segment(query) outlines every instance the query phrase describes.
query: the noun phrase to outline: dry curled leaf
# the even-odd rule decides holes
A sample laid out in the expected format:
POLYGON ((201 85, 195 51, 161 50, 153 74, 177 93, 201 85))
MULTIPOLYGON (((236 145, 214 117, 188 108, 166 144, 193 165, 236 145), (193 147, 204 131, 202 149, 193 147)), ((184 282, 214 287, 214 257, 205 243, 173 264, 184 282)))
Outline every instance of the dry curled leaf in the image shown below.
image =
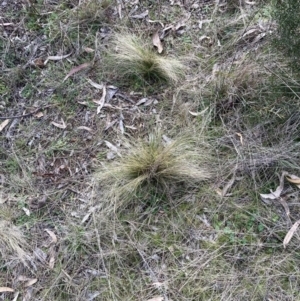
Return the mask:
POLYGON ((118 148, 114 145, 108 141, 104 141, 107 147, 114 152, 120 157, 122 157, 118 150, 118 148))
POLYGON ((54 232, 50 230, 46 229, 43 230, 46 231, 49 235, 51 237, 52 241, 54 244, 57 243, 57 238, 54 232))
POLYGON ((66 127, 66 125, 63 119, 61 119, 62 123, 62 124, 57 123, 53 121, 50 123, 56 127, 63 129, 67 128, 66 127))
POLYGON ((148 99, 149 98, 143 98, 137 102, 136 105, 137 106, 138 106, 145 103, 148 99))
POLYGON ((28 277, 23 275, 19 275, 17 278, 17 281, 22 281, 23 282, 24 281, 28 281, 32 279, 28 277))
POLYGON ((30 210, 25 207, 22 208, 22 209, 28 217, 29 215, 30 217, 31 212, 30 214, 30 210))
POLYGON ((294 235, 300 224, 300 220, 299 220, 297 221, 296 221, 287 233, 284 239, 283 244, 284 248, 286 248, 287 244, 289 243, 291 239, 294 235))
POLYGON ((94 131, 90 128, 85 126, 80 126, 76 128, 80 130, 85 130, 92 133, 94 131))
POLYGON ((29 287, 36 283, 38 280, 36 277, 35 279, 31 279, 26 282, 24 286, 27 287, 29 287))
POLYGON ((98 104, 97 110, 97 114, 99 114, 105 102, 106 96, 106 85, 103 86, 103 91, 101 99, 98 101, 93 101, 98 104))
POLYGON ((236 135, 239 136, 241 145, 243 145, 243 137, 241 133, 236 132, 236 135))
POLYGON ((51 256, 49 260, 49 264, 48 264, 50 269, 53 269, 54 268, 55 260, 54 256, 51 256))
POLYGON ((72 53, 70 53, 66 55, 49 56, 48 56, 44 63, 45 66, 49 60, 57 61, 60 60, 64 59, 70 56, 72 53))
POLYGON ((286 176, 286 172, 283 172, 280 178, 280 184, 273 193, 272 189, 271 191, 270 189, 271 193, 269 194, 260 194, 261 198, 265 200, 268 199, 274 200, 279 198, 283 190, 284 186, 284 176, 286 176))
POLYGON ((294 175, 292 175, 288 174, 286 177, 286 178, 289 182, 295 184, 299 189, 300 187, 300 178, 298 176, 294 175))
POLYGON ((39 112, 35 114, 34 117, 38 118, 38 119, 44 116, 43 112, 39 112))
POLYGON ((200 112, 195 112, 189 111, 189 112, 191 115, 197 117, 195 116, 200 116, 204 114, 208 109, 208 107, 206 108, 200 112))
POLYGON ((160 296, 155 296, 157 297, 154 297, 150 299, 146 300, 149 301, 163 301, 164 299, 164 298, 160 296))
POLYGON ((290 214, 290 212, 287 202, 286 203, 287 196, 285 197, 281 197, 280 196, 279 201, 285 210, 287 216, 291 215, 290 214))
POLYGON ((11 23, 0 23, 0 25, 5 26, 10 26, 15 24, 13 23, 9 22, 11 23))
POLYGON ((146 11, 140 14, 135 14, 137 15, 130 16, 130 18, 137 19, 143 19, 147 16, 148 16, 149 11, 147 9, 146 11))
POLYGON ((91 48, 87 47, 84 47, 83 50, 88 53, 93 53, 95 50, 91 48))
POLYGON ((0 293, 3 292, 14 292, 14 289, 7 287, 0 287, 0 293))
POLYGON ((3 121, 0 125, 0 132, 7 126, 10 121, 10 119, 7 119, 3 121))
POLYGON ((103 84, 101 83, 102 84, 98 84, 89 79, 87 79, 90 84, 97 89, 98 89, 102 90, 103 88, 103 84))
POLYGON ((157 49, 158 53, 162 53, 163 51, 163 46, 160 39, 158 31, 155 31, 157 32, 153 35, 152 40, 154 46, 158 48, 157 49))
POLYGON ((80 71, 89 67, 90 67, 91 64, 89 63, 84 63, 80 65, 72 68, 63 80, 63 82, 65 81, 71 76, 80 71))

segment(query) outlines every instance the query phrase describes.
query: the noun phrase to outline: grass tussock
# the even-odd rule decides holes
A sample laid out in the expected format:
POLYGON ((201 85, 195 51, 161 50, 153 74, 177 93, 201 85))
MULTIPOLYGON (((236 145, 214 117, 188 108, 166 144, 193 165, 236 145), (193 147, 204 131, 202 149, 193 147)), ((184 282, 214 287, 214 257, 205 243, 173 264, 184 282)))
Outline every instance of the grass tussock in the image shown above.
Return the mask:
POLYGON ((22 233, 18 227, 11 225, 8 221, 2 220, 0 222, 0 252, 1 256, 3 259, 7 259, 10 257, 16 257, 20 260, 24 261, 28 255, 26 251, 27 247, 27 244, 22 233))
POLYGON ((133 197, 142 193, 147 196, 151 193, 168 193, 177 185, 181 184, 189 186, 200 182, 211 177, 208 170, 205 152, 196 151, 192 149, 193 145, 189 139, 181 138, 164 144, 161 135, 154 134, 149 136, 148 142, 143 141, 139 141, 129 149, 128 153, 119 161, 107 166, 105 171, 100 174, 100 184, 105 184, 107 189, 119 198, 123 198, 127 199, 133 197))
POLYGON ((180 78, 182 78, 184 74, 184 65, 176 58, 172 58, 158 54, 146 43, 139 37, 135 35, 127 33, 120 33, 115 35, 114 41, 117 51, 113 56, 113 62, 117 67, 119 72, 124 76, 136 77, 145 81, 156 82, 163 81, 173 83, 178 82, 180 78))

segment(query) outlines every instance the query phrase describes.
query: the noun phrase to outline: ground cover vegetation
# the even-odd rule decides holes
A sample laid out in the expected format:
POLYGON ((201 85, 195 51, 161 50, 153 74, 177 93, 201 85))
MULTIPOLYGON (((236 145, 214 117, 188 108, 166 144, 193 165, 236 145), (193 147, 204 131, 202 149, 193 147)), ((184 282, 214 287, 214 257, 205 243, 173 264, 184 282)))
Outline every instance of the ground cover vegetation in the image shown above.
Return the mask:
POLYGON ((296 0, 167 1, 63 0, 4 1, 0 0, 0 94, 0 300, 116 300, 162 301, 227 300, 299 300, 300 277, 299 238, 300 139, 299 86, 299 7, 296 0))

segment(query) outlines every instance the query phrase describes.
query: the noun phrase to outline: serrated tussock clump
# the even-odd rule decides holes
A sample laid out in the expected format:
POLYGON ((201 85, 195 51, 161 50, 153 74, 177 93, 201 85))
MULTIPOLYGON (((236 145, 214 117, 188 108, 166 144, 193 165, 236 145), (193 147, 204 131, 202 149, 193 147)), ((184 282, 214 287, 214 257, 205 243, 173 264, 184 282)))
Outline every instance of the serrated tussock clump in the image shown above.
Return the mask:
POLYGON ((147 81, 156 81, 177 82, 184 74, 184 65, 177 59, 164 56, 157 53, 146 43, 139 37, 128 33, 123 34, 115 34, 114 39, 114 43, 117 52, 113 54, 114 64, 116 64, 119 72, 124 76, 134 76, 147 81))
POLYGON ((207 167, 207 163, 205 153, 198 150, 193 150, 191 140, 182 138, 164 144, 160 135, 150 135, 148 142, 143 141, 139 141, 129 149, 128 153, 119 161, 111 164, 101 171, 100 176, 100 183, 116 197, 125 200, 133 198, 138 195, 142 195, 147 197, 149 193, 164 194, 179 185, 181 188, 193 186, 210 177, 210 174, 207 167))
POLYGON ((9 222, 1 219, 0 224, 0 253, 2 258, 7 259, 12 257, 24 261, 27 257, 28 255, 26 251, 27 247, 28 247, 23 235, 21 231, 18 227, 14 226, 9 222))

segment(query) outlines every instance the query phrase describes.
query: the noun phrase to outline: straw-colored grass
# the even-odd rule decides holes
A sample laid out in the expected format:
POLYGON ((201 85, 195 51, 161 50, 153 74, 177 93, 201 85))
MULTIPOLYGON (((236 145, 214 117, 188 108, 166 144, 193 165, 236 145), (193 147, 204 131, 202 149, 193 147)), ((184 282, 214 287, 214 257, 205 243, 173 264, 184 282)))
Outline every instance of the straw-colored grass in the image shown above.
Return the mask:
POLYGON ((210 173, 208 170, 205 152, 196 151, 192 149, 193 145, 189 139, 180 138, 165 144, 160 134, 149 135, 149 139, 147 142, 143 141, 139 141, 129 149, 128 153, 119 161, 106 166, 106 169, 100 173, 100 183, 106 187, 108 191, 113 192, 114 196, 121 199, 129 199, 141 193, 146 197, 151 193, 169 193, 170 189, 182 184, 187 186, 196 184, 210 177, 210 173))
POLYGON ((164 56, 157 53, 141 38, 135 35, 127 33, 120 33, 114 35, 114 43, 117 51, 113 56, 113 62, 114 66, 117 66, 119 72, 124 76, 137 77, 143 80, 157 82, 161 81, 170 82, 177 82, 184 74, 184 65, 177 58, 164 56))

